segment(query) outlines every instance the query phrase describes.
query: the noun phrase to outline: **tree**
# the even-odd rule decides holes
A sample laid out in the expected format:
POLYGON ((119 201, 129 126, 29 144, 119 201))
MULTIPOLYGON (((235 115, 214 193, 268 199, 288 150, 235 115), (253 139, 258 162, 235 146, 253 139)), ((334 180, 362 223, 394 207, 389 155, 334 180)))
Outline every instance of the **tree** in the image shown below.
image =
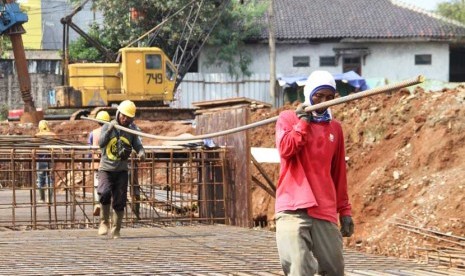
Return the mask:
POLYGON ((11 50, 12 49, 11 42, 8 36, 6 35, 1 35, 0 38, 0 57, 3 58, 5 57, 6 53, 7 50, 11 50))
MULTIPOLYGON (((79 37, 78 39, 69 45, 69 50, 70 62, 89 61, 100 61, 105 59, 102 53, 101 53, 82 37, 79 37)), ((89 27, 88 35, 93 39, 100 42, 105 48, 110 49, 110 44, 111 45, 108 41, 104 36, 101 30, 98 25, 94 24, 89 27)))
POLYGON ((213 46, 215 50, 208 53, 207 60, 207 65, 226 65, 230 75, 237 76, 241 74, 250 75, 248 67, 251 62, 251 55, 243 50, 243 47, 247 41, 256 39, 266 23, 259 20, 263 15, 267 8, 266 1, 249 1, 245 4, 242 4, 243 1, 231 1, 231 6, 223 15, 214 32, 211 37, 207 42, 208 45, 213 46))
MULTIPOLYGON (((103 26, 99 30, 99 38, 105 40, 108 47, 114 52, 130 43, 177 12, 176 16, 163 25, 152 34, 138 42, 139 46, 155 46, 163 49, 168 56, 173 57, 177 46, 182 39, 181 35, 185 26, 185 20, 188 16, 189 9, 179 10, 193 0, 170 0, 162 1, 140 0, 94 0, 95 8, 104 14, 103 26)), ((231 75, 249 74, 248 67, 251 61, 251 57, 240 49, 247 39, 257 35, 260 31, 260 24, 257 24, 257 18, 263 15, 266 6, 262 4, 257 4, 258 0, 249 1, 245 4, 238 0, 232 0, 229 4, 207 42, 214 50, 209 53, 207 58, 210 65, 217 65, 226 64, 231 75)), ((218 12, 219 0, 204 0, 201 12, 198 19, 198 24, 193 27, 194 36, 206 31, 200 27, 218 12)), ((77 50, 73 53, 80 53, 82 59, 85 52, 77 50)), ((86 46, 81 42, 75 42, 82 44, 75 49, 86 46)), ((85 59, 92 60, 94 56, 90 55, 85 59)), ((71 2, 81 2, 75 0, 71 2)))
POLYGON ((458 21, 465 24, 465 0, 452 0, 449 2, 438 3, 437 12, 441 15, 448 18, 458 21))

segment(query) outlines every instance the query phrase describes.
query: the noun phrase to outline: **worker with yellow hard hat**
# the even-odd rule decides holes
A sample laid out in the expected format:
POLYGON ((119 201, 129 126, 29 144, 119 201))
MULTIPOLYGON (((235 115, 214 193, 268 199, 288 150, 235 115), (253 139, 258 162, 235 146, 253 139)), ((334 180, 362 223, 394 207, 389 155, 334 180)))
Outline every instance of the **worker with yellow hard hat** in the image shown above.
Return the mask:
POLYGON ((50 131, 50 129, 48 121, 44 120, 40 120, 38 125, 38 129, 39 131, 34 135, 37 137, 45 137, 49 136, 55 138, 56 136, 56 134, 54 132, 50 131))
POLYGON ((129 100, 125 100, 118 105, 117 111, 132 119, 135 117, 136 113, 136 108, 135 103, 129 100))
MULTIPOLYGON (((138 163, 133 161, 134 167, 130 171, 128 175, 129 182, 131 187, 131 199, 133 200, 133 204, 130 205, 133 206, 133 210, 132 210, 136 217, 136 220, 140 220, 140 195, 141 189, 138 180, 138 163), (133 172, 133 177, 131 177, 131 172, 133 172)), ((121 103, 118 107, 118 111, 127 117, 134 118, 136 114, 136 106, 132 101, 126 100, 121 103)), ((140 131, 140 130, 137 126, 133 124, 134 128, 140 131)))
MULTIPOLYGON (((100 207, 98 195, 97 191, 98 183, 98 175, 97 171, 98 171, 99 162, 95 162, 92 164, 94 171, 94 200, 95 202, 93 214, 95 216, 99 216, 100 212, 100 207)), ((98 142, 100 138, 101 131, 104 124, 103 122, 99 122, 99 127, 93 130, 89 133, 88 140, 88 145, 98 147, 98 142)), ((100 121, 109 122, 111 121, 111 117, 107 111, 102 110, 98 112, 95 118, 100 121)), ((93 155, 94 159, 98 160, 101 156, 97 153, 93 155)))
MULTIPOLYGON (((99 122, 99 127, 93 130, 89 133, 88 142, 89 145, 98 146, 99 136, 100 138, 101 129, 104 124, 104 123, 99 122)), ((99 111, 96 116, 95 118, 100 121, 109 122, 110 122, 111 118, 108 112, 106 111, 99 111)))
MULTIPOLYGON (((53 178, 51 172, 52 166, 50 162, 45 160, 50 159, 50 154, 38 154, 38 161, 36 165, 37 177, 37 185, 39 193, 39 203, 43 203, 46 201, 50 203, 52 198, 53 188, 53 178), (47 190, 47 199, 45 196, 47 190)), ((54 139, 58 136, 50 130, 49 122, 45 120, 40 120, 38 126, 38 132, 33 136, 40 138, 50 138, 54 139)))
POLYGON ((145 151, 139 136, 114 127, 119 126, 135 130, 140 130, 134 123, 134 119, 136 115, 136 107, 134 103, 128 99, 119 104, 116 114, 115 119, 102 127, 99 143, 102 155, 100 161, 98 175, 99 180, 98 193, 101 206, 100 218, 99 235, 104 235, 108 234, 109 227, 110 207, 114 208, 111 231, 112 238, 119 238, 121 226, 127 199, 128 177, 128 159, 133 150, 137 153, 137 157, 143 161, 145 158, 145 151))
POLYGON ((108 112, 106 111, 99 111, 96 116, 96 119, 102 121, 108 122, 112 119, 111 118, 108 112))

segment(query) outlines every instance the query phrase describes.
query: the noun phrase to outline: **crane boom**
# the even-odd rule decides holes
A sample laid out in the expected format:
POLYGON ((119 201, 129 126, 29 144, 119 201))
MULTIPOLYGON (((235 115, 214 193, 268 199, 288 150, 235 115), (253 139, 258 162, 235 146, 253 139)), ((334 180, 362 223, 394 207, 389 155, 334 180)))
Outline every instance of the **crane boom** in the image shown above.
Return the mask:
POLYGON ((198 20, 199 15, 202 11, 205 0, 199 0, 197 1, 191 1, 175 12, 171 14, 159 24, 126 46, 129 47, 144 38, 152 34, 149 38, 148 45, 150 47, 155 46, 158 32, 161 26, 172 20, 177 14, 186 9, 189 9, 189 11, 183 20, 184 20, 184 28, 171 61, 175 66, 177 70, 177 77, 175 87, 175 91, 188 71, 199 55, 201 50, 223 14, 230 2, 230 0, 217 1, 215 5, 216 7, 216 12, 205 20, 198 20))
POLYGON ((173 57, 172 60, 178 71, 178 75, 175 87, 175 91, 192 65, 194 63, 205 43, 214 29, 226 8, 229 4, 231 0, 226 0, 222 1, 218 1, 216 7, 217 12, 207 20, 200 22, 202 21, 197 20, 200 12, 201 12, 204 1, 199 1, 195 2, 190 13, 186 19, 185 27, 183 33, 182 38, 178 44, 173 57), (194 27, 196 26, 203 31, 199 34, 195 34, 194 27))

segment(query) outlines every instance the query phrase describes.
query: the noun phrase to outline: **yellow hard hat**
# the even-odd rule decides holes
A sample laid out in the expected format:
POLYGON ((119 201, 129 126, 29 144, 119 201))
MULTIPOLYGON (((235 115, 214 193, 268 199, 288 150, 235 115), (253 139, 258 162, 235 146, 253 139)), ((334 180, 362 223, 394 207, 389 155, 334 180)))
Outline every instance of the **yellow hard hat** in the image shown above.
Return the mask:
POLYGON ((131 118, 134 118, 136 113, 136 108, 135 103, 129 100, 124 100, 126 101, 121 102, 118 107, 117 110, 121 113, 131 118))
POLYGON ((48 123, 46 120, 41 120, 38 125, 39 131, 50 131, 48 123))
POLYGON ((111 119, 109 113, 106 111, 102 110, 97 113, 96 118, 98 120, 109 122, 111 119))

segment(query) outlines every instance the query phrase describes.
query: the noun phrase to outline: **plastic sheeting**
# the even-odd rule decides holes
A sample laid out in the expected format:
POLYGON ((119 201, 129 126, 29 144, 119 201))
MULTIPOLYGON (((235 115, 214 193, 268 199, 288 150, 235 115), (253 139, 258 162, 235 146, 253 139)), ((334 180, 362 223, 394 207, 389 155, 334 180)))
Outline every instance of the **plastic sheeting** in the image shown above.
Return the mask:
MULTIPOLYGON (((333 74, 336 81, 340 81, 348 84, 353 87, 357 91, 363 91, 369 89, 365 79, 352 70, 347 72, 338 74, 333 74)), ((308 77, 307 75, 294 75, 292 76, 283 76, 278 78, 278 82, 280 86, 285 87, 290 87, 303 86, 305 83, 308 77)))
POLYGON ((356 91, 363 91, 369 89, 365 79, 353 71, 349 71, 344 73, 339 74, 335 74, 333 75, 336 81, 340 81, 344 83, 347 83, 356 89, 356 91))

